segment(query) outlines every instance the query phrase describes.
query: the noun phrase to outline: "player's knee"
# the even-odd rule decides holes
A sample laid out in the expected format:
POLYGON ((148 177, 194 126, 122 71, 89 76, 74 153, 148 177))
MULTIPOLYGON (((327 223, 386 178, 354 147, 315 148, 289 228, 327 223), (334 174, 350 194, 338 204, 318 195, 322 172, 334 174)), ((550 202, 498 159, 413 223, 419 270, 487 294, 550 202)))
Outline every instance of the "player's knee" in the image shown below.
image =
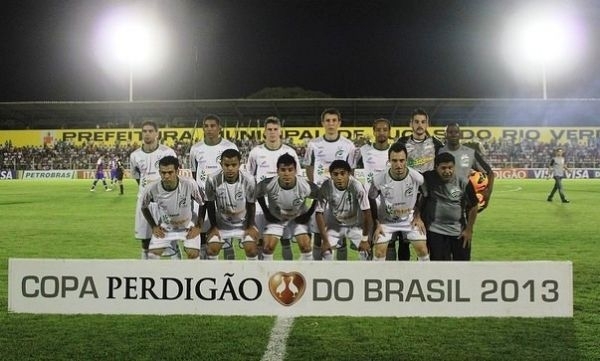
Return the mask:
POLYGON ((188 248, 186 248, 185 251, 188 258, 189 259, 196 259, 199 257, 200 253, 198 249, 188 248))

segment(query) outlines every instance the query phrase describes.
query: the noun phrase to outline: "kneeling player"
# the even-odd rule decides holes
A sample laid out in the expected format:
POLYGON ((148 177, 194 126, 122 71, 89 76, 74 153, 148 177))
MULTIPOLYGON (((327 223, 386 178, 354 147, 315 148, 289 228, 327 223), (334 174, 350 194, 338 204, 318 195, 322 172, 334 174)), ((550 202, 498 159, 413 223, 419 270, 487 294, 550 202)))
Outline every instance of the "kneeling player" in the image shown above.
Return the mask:
POLYGON ((368 238, 371 227, 371 213, 367 193, 363 185, 351 175, 351 168, 348 162, 341 160, 336 160, 331 163, 329 170, 331 178, 325 180, 320 189, 321 201, 316 211, 316 220, 322 239, 321 251, 324 260, 333 260, 332 247, 337 250, 344 238, 350 239, 359 251, 360 260, 367 260, 370 249, 368 238))
POLYGON ((195 219, 192 206, 192 199, 202 206, 203 202, 203 196, 196 182, 187 178, 178 177, 179 161, 175 156, 165 156, 159 160, 159 170, 161 182, 152 183, 145 191, 142 197, 141 210, 145 218, 152 228, 152 236, 150 240, 148 259, 159 259, 165 249, 171 247, 172 241, 184 240, 184 247, 189 259, 197 259, 199 255, 200 243, 201 220, 195 219), (151 202, 156 202, 159 220, 158 224, 155 220, 149 207, 151 202))
POLYGON ((206 185, 206 208, 211 226, 208 232, 208 246, 207 251, 208 259, 216 260, 225 242, 233 244, 235 240, 240 240, 244 248, 247 260, 257 260, 257 247, 258 231, 255 225, 255 192, 256 186, 254 178, 245 172, 240 171, 241 155, 236 149, 225 149, 221 155, 221 170, 207 178, 206 185))
POLYGON ((426 232, 424 224, 420 217, 418 198, 419 187, 424 183, 423 175, 407 166, 407 149, 402 143, 395 143, 388 149, 388 158, 390 166, 387 172, 381 172, 375 176, 369 190, 369 199, 373 216, 375 230, 373 234, 374 252, 373 260, 380 261, 385 260, 388 242, 392 239, 393 232, 403 232, 411 243, 420 261, 429 261, 429 255, 426 242, 426 232), (376 201, 378 197, 380 201, 378 206, 376 201))
POLYGON ((273 253, 279 240, 283 235, 285 230, 288 230, 290 235, 295 236, 301 252, 301 260, 309 260, 313 259, 308 223, 316 208, 319 192, 317 186, 303 177, 297 176, 297 162, 291 155, 286 153, 280 156, 277 161, 277 176, 263 180, 258 184, 257 199, 264 213, 267 222, 263 236, 264 243, 263 254, 263 260, 273 260, 273 253), (313 205, 307 206, 307 200, 311 200, 313 205), (265 196, 268 200, 268 207, 266 201, 265 196))

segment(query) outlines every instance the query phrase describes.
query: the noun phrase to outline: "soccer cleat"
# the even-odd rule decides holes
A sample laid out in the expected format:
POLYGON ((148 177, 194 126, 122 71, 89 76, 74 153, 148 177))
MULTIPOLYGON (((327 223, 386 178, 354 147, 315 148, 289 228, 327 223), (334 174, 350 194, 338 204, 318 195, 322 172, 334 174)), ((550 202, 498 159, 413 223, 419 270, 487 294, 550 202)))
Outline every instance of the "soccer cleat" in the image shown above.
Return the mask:
POLYGON ((564 199, 563 198, 562 203, 570 203, 570 201, 566 199, 564 199))
POLYGON ((89 190, 92 192, 95 192, 95 189, 93 188, 89 190))
POLYGON ((106 192, 112 191, 114 189, 110 188, 108 188, 107 187, 106 192))
POLYGON ((552 198, 548 197, 547 200, 548 202, 552 202, 552 198))

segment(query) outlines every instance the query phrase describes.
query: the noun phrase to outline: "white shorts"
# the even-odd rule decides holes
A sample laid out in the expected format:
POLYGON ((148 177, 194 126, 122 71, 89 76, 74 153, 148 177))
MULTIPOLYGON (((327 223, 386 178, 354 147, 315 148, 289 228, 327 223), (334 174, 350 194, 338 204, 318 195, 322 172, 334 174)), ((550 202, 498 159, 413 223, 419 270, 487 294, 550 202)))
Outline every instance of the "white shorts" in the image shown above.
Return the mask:
POLYGON ((413 226, 409 225, 380 224, 384 233, 377 238, 374 242, 376 244, 388 243, 392 239, 394 232, 402 232, 408 241, 426 241, 426 235, 413 226))
POLYGON ((296 236, 304 234, 309 234, 309 226, 306 224, 298 224, 292 220, 279 223, 267 223, 267 224, 263 233, 265 235, 270 235, 282 238, 284 234, 286 235, 296 236))
POLYGON ((342 242, 341 242, 344 238, 348 239, 358 248, 363 236, 362 235, 363 231, 361 227, 355 226, 340 226, 337 228, 328 228, 327 233, 330 244, 333 248, 338 248, 342 246, 342 242))
POLYGON ((208 239, 207 243, 221 243, 222 245, 226 243, 228 244, 232 244, 234 240, 240 240, 242 244, 248 242, 255 242, 250 236, 244 236, 245 230, 241 229, 219 229, 219 237, 212 237, 208 239))
POLYGON ((165 232, 165 237, 161 238, 157 238, 156 236, 152 236, 149 247, 150 250, 155 249, 161 249, 170 247, 172 241, 178 241, 182 240, 185 248, 196 249, 200 250, 200 234, 196 237, 191 239, 187 239, 187 229, 182 231, 169 231, 165 232))
MULTIPOLYGON (((141 210, 142 199, 138 197, 135 216, 135 239, 148 239, 152 238, 152 228, 144 216, 141 210)), ((157 205, 153 202, 149 204, 149 209, 155 221, 158 222, 157 205)))
MULTIPOLYGON (((256 226, 259 232, 259 235, 263 235, 265 231, 267 223, 268 223, 264 215, 264 213, 261 207, 257 206, 256 208, 255 221, 256 226)), ((282 238, 286 239, 290 239, 294 236, 286 229, 283 234, 282 238)))

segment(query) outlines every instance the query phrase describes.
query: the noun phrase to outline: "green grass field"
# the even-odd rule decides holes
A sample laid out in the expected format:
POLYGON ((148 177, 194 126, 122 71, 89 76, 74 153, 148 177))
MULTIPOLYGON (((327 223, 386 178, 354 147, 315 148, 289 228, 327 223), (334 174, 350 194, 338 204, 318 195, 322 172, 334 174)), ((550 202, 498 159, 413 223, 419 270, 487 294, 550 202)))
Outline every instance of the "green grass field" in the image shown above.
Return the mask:
MULTIPOLYGON (((499 180, 490 207, 480 215, 475 229, 473 260, 571 260, 574 268, 574 317, 541 319, 517 318, 398 318, 299 317, 295 319, 287 344, 287 360, 600 360, 600 261, 600 240, 597 223, 600 218, 600 180, 565 180, 566 191, 572 203, 547 202, 546 198, 553 182, 548 180, 499 180)), ((133 239, 133 216, 135 204, 135 183, 127 180, 125 196, 103 191, 101 186, 95 193, 89 192, 90 181, 2 181, 0 187, 0 359, 5 360, 260 360, 264 354, 275 317, 156 316, 44 315, 15 314, 7 312, 7 270, 9 257, 34 258, 67 258, 138 259, 140 254, 138 242, 133 239)))

